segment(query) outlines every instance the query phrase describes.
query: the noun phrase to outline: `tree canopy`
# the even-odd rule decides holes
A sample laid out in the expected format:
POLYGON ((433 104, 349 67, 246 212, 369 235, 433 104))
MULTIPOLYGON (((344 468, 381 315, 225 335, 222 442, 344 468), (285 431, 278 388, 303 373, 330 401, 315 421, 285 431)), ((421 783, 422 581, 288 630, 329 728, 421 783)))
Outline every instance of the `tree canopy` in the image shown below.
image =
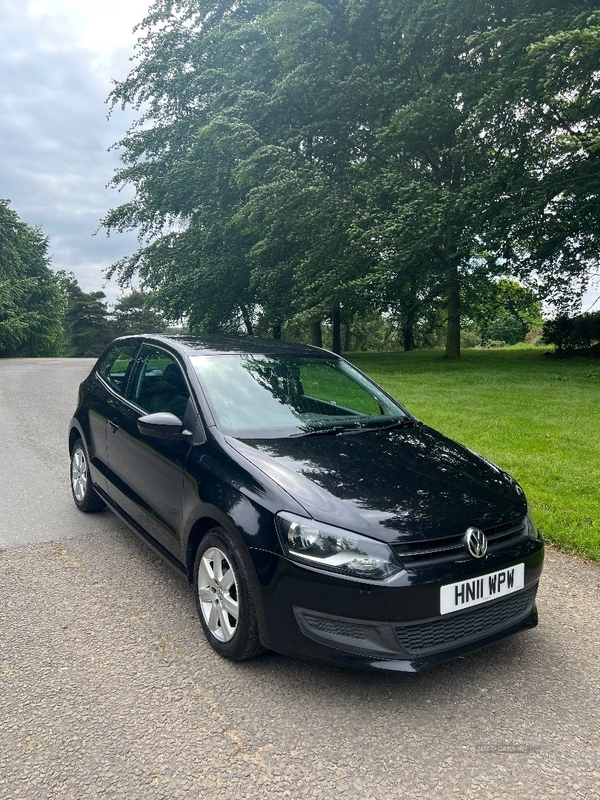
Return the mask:
POLYGON ((70 357, 97 357, 112 339, 114 334, 109 321, 105 295, 103 291, 83 292, 74 274, 60 271, 58 277, 65 302, 64 327, 64 354, 70 357))
POLYGON ((128 77, 113 88, 112 103, 139 109, 139 120, 119 144, 123 164, 112 183, 135 187, 134 198, 112 210, 103 221, 108 230, 138 229, 143 241, 138 251, 112 268, 126 285, 136 272, 170 318, 186 316, 192 329, 274 327, 286 321, 331 319, 339 334, 340 321, 376 309, 402 319, 404 347, 411 348, 417 322, 444 309, 447 328, 446 355, 459 356, 462 302, 501 276, 517 276, 557 303, 574 302, 595 268, 598 253, 599 141, 599 14, 596 2, 545 0, 394 0, 157 0, 143 23, 137 61, 128 77))
POLYGON ((74 274, 61 271, 57 274, 64 300, 64 337, 63 354, 70 357, 98 357, 114 337, 142 333, 159 333, 167 330, 167 324, 163 316, 152 309, 152 297, 138 290, 133 290, 120 296, 111 310, 107 305, 105 293, 101 291, 84 292, 74 274))
POLYGON ((114 336, 128 335, 146 333, 160 333, 166 331, 168 326, 163 316, 152 309, 150 303, 154 300, 139 290, 133 290, 129 293, 121 295, 116 302, 112 310, 111 330, 114 336))
POLYGON ((32 227, 23 222, 9 206, 9 201, 0 200, 0 357, 18 357, 51 356, 59 353, 62 341, 62 319, 63 307, 60 289, 55 275, 49 266, 48 241, 39 228, 32 227))

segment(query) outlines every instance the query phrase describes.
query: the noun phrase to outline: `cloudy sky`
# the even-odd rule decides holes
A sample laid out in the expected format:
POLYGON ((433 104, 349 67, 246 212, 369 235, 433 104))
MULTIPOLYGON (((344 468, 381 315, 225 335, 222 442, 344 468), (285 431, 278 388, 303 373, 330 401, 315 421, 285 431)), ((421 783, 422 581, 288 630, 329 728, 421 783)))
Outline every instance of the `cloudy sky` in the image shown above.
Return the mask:
MULTIPOLYGON (((131 29, 146 16, 151 0, 2 0, 2 17, 0 27, 0 198, 11 200, 11 207, 26 224, 39 225, 49 237, 53 268, 73 271, 85 291, 100 290, 106 283, 103 270, 121 256, 135 250, 135 235, 112 235, 109 239, 103 230, 94 235, 105 212, 124 199, 117 191, 105 188, 118 162, 118 156, 107 149, 122 136, 131 118, 118 110, 107 120, 108 107, 105 102, 113 80, 126 77, 136 38, 131 29)), ((111 303, 120 292, 114 281, 104 287, 111 303)))

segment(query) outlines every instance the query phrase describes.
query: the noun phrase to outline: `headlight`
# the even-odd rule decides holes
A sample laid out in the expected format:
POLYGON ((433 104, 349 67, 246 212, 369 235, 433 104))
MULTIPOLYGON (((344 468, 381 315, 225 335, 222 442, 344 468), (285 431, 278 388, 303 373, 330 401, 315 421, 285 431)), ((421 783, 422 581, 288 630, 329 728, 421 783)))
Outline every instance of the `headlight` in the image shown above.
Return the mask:
POLYGON ((385 580, 402 570, 402 566, 389 546, 364 536, 309 519, 298 517, 286 512, 280 512, 276 517, 278 530, 284 550, 290 558, 326 570, 368 580, 385 580))
POLYGON ((531 539, 537 540, 541 539, 541 535, 537 527, 533 514, 529 505, 529 503, 527 509, 526 523, 528 531, 528 534, 531 539))

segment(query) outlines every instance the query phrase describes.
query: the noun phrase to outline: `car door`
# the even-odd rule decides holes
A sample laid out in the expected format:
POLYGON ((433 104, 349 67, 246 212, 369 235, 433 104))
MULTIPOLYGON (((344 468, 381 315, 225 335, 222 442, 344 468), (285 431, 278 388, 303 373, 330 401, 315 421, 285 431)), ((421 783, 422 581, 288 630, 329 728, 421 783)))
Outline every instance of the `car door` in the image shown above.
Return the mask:
POLYGON ((191 441, 158 439, 141 434, 136 424, 140 416, 166 410, 173 413, 193 428, 197 421, 191 394, 182 370, 174 355, 159 346, 145 344, 141 347, 128 390, 127 401, 120 414, 109 420, 107 437, 108 459, 107 483, 109 495, 119 508, 143 533, 148 534, 178 560, 181 556, 180 536, 182 527, 184 472, 186 459, 191 447, 191 441))
POLYGON ((107 434, 108 420, 118 416, 125 402, 126 389, 130 378, 139 344, 138 340, 125 340, 115 342, 100 359, 90 382, 87 404, 88 427, 87 440, 92 478, 95 485, 103 491, 107 491, 106 474, 108 467, 107 434))

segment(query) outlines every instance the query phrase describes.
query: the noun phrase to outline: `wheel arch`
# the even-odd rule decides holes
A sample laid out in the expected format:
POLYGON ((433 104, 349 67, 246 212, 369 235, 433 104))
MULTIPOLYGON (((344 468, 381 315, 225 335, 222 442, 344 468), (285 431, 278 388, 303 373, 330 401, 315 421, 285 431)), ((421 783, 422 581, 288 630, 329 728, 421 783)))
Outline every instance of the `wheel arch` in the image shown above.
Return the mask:
POLYGON ((260 641, 265 647, 269 647, 268 642, 268 635, 262 598, 262 592, 250 551, 235 523, 222 513, 208 514, 196 520, 191 527, 187 540, 185 558, 185 566, 189 582, 193 584, 194 576, 194 566, 199 545, 204 537, 213 530, 220 528, 225 530, 234 540, 241 558, 245 564, 249 580, 251 581, 255 602, 260 641))
POLYGON ((210 516, 207 516, 196 520, 191 529, 187 540, 186 555, 186 562, 185 564, 189 582, 193 581, 193 570, 197 551, 203 537, 214 528, 224 527, 222 521, 210 516))
POLYGON ((83 439, 83 435, 79 428, 73 424, 71 424, 69 432, 68 442, 69 454, 70 455, 72 454, 75 443, 78 439, 83 439))

